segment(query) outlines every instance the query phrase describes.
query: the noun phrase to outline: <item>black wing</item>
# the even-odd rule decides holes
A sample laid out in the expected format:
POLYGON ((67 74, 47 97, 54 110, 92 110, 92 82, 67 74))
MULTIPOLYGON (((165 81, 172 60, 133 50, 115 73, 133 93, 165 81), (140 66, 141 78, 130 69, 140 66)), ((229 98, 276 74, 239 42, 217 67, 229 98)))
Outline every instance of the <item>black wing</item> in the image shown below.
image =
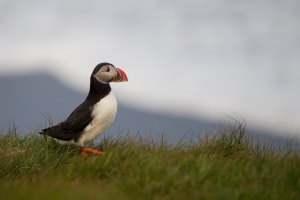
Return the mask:
POLYGON ((39 133, 55 138, 62 140, 68 141, 74 139, 75 143, 84 129, 92 120, 91 112, 92 108, 92 106, 87 106, 85 101, 82 104, 75 109, 65 121, 58 124, 52 127, 47 128, 43 130, 39 133))

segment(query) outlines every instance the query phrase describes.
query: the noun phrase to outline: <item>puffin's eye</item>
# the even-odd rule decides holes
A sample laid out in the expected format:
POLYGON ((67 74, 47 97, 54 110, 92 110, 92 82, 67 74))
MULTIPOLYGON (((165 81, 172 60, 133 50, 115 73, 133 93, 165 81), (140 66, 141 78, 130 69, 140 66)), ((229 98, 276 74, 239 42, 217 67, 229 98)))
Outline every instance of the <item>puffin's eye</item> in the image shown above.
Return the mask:
POLYGON ((109 72, 110 70, 109 66, 106 70, 106 72, 109 72))

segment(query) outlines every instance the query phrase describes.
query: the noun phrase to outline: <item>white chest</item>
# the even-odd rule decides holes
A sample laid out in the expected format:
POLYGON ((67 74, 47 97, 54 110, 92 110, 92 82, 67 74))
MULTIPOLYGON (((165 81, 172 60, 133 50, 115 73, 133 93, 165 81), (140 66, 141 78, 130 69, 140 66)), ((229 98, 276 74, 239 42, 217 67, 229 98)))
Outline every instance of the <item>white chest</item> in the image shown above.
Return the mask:
POLYGON ((77 142, 78 145, 83 146, 84 144, 85 143, 94 139, 103 133, 111 124, 114 120, 116 115, 117 109, 117 102, 115 97, 113 93, 111 91, 107 96, 102 99, 98 103, 94 105, 92 113, 93 121, 83 130, 82 135, 77 142))

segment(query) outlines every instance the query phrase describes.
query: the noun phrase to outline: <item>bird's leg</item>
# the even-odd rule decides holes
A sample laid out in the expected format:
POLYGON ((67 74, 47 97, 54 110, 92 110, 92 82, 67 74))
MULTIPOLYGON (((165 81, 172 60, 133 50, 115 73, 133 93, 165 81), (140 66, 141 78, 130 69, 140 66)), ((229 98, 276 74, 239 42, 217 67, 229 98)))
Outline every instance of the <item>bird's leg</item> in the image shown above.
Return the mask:
POLYGON ((104 153, 104 152, 90 148, 88 148, 80 147, 81 154, 86 157, 87 156, 87 152, 94 153, 94 154, 103 155, 104 153))
POLYGON ((88 154, 84 151, 82 150, 85 148, 81 147, 80 146, 80 151, 82 156, 84 157, 88 157, 88 154))

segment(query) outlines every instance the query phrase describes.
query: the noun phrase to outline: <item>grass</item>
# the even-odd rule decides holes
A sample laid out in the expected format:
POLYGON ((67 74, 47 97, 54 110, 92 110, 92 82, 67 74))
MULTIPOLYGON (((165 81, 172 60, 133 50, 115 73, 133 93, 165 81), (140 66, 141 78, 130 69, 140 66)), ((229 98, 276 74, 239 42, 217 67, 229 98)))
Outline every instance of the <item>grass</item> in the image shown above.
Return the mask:
POLYGON ((73 146, 63 146, 34 132, 23 137, 17 135, 14 130, 10 130, 5 134, 0 134, 0 199, 129 199, 231 199, 300 199, 300 155, 299 150, 293 150, 287 146, 274 149, 271 143, 261 143, 245 133, 245 127, 243 123, 226 128, 224 127, 213 134, 208 134, 202 137, 195 136, 188 142, 172 145, 143 138, 135 139, 129 137, 105 138, 100 145, 89 144, 95 148, 104 150, 106 154, 102 156, 90 155, 87 159, 81 156, 77 147, 73 146))

